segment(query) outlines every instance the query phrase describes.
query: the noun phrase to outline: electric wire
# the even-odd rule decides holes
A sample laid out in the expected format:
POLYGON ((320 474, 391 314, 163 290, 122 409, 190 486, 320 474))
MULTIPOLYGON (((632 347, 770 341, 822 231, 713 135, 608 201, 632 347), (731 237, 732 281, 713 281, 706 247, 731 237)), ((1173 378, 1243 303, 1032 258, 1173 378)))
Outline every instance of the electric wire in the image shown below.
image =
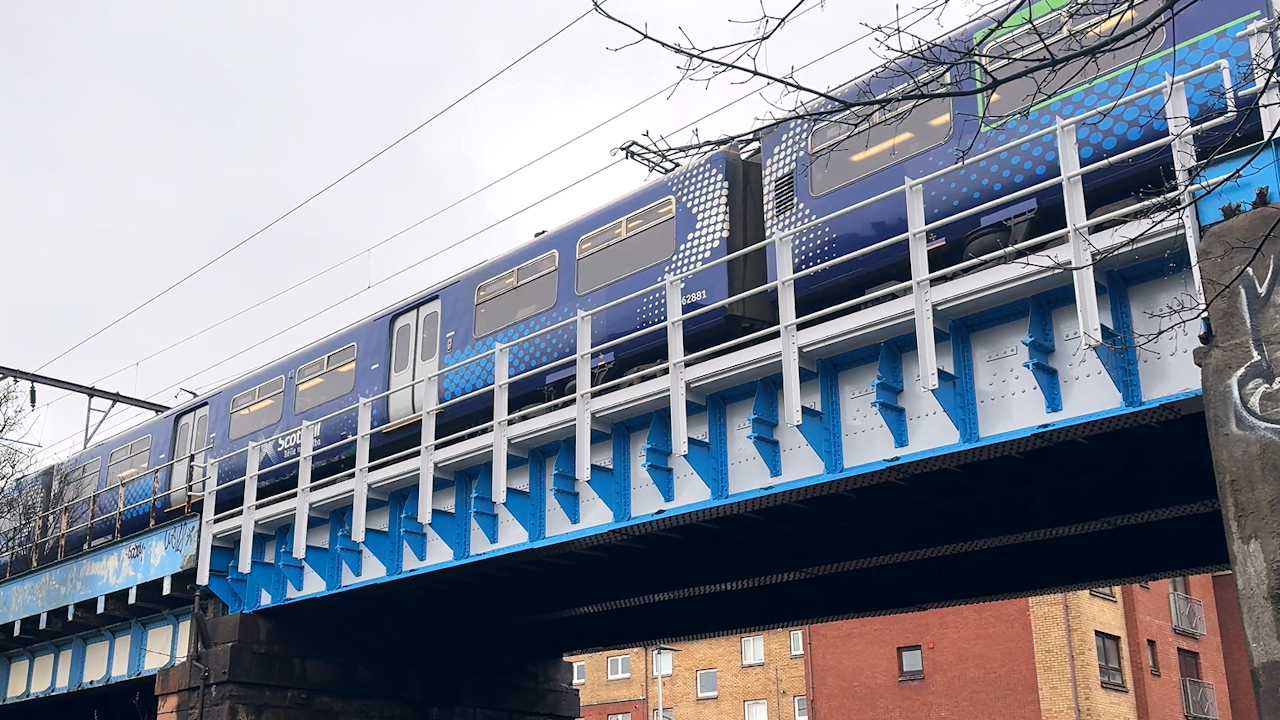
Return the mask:
POLYGON ((162 297, 270 229, 377 159, 482 89, 595 11, 587 10, 561 29, 539 43, 519 57, 414 128, 361 163, 255 232, 241 240, 135 307, 39 366, 34 372, 40 371, 79 348, 162 297))
MULTIPOLYGON (((676 87, 678 80, 538 157, 367 248, 289 287, 206 328, 107 375, 105 379, 139 363, 153 358, 281 296, 358 258, 396 238, 538 163, 676 87)), ((209 371, 351 300, 369 290, 410 270, 447 251, 592 178, 621 163, 620 159, 609 163, 565 187, 465 237, 429 254, 423 258, 374 283, 212 365, 194 373, 148 396, 154 400, 209 371)), ((679 133, 756 95, 764 88, 756 88, 670 132, 667 136, 679 133)), ((804 70, 872 36, 873 32, 869 31, 796 68, 795 71, 804 70)), ((253 373, 278 359, 273 360, 199 388, 215 387, 237 377, 253 373)), ((105 430, 112 431, 140 420, 135 415, 108 426, 105 430)), ((48 446, 50 450, 81 435, 79 431, 48 446)), ((46 403, 45 407, 71 395, 67 394, 46 403)))

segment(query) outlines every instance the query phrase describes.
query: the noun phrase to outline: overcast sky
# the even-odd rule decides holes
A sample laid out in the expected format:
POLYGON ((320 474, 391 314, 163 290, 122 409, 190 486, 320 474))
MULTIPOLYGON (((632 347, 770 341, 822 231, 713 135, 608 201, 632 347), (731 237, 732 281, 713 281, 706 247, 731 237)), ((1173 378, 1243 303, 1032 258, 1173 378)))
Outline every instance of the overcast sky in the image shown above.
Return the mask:
MULTIPOLYGON (((0 0, 0 256, 7 310, 0 318, 0 364, 32 371, 243 239, 358 165, 589 9, 589 0, 177 2, 0 0)), ((678 78, 675 57, 649 45, 610 51, 630 39, 624 30, 593 14, 489 85, 330 191, 150 306, 44 369, 45 374, 171 404, 179 386, 200 392, 273 359, 625 193, 649 179, 643 167, 625 161, 389 281, 390 275, 610 164, 610 150, 647 130, 686 142, 692 129, 676 131, 762 84, 683 86, 672 96, 661 95, 513 177, 318 279, 165 353, 142 359, 387 238, 666 87, 678 78), (277 336, 280 331, 354 294, 353 298, 277 336)), ((768 49, 767 69, 784 74, 865 34, 864 24, 892 20, 894 4, 867 0, 827 0, 788 26, 768 49)), ((749 27, 725 22, 759 16, 756 0, 610 0, 612 11, 671 37, 679 24, 700 42, 739 37, 749 27)), ((42 388, 28 439, 59 455, 78 448, 85 400, 42 388)), ((864 40, 800 73, 801 81, 824 88, 843 83, 875 64, 871 40, 864 40)), ((694 125, 703 139, 748 128, 771 108, 757 95, 694 125)), ((766 0, 772 10, 794 3, 766 0)), ((108 429, 131 415, 107 420, 108 429)))

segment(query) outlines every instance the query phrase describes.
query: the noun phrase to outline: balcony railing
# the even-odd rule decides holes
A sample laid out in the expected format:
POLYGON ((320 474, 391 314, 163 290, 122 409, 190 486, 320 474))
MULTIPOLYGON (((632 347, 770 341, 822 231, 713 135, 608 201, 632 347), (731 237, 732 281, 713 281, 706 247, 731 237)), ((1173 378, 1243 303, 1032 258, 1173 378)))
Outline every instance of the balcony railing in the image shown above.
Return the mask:
POLYGON ((1177 632, 1197 637, 1205 635, 1206 631, 1205 619, 1202 601, 1196 598, 1174 591, 1169 594, 1170 611, 1173 629, 1177 632))
POLYGON ((1182 678, 1181 683, 1185 717, 1201 720, 1216 720, 1218 716, 1214 684, 1201 680, 1192 678, 1182 678))

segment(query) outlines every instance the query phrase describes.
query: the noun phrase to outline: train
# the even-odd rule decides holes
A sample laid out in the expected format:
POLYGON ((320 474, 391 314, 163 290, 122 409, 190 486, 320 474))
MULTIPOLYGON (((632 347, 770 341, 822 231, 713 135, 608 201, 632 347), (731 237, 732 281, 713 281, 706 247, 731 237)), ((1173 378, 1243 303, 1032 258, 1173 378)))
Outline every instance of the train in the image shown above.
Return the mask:
MULTIPOLYGON (((1164 0, 1093 2, 1089 12, 1071 12, 1073 0, 1019 0, 995 21, 975 20, 937 45, 976 57, 1003 57, 1004 66, 945 61, 938 68, 910 56, 891 61, 831 93, 842 100, 885 99, 872 117, 854 121, 828 100, 762 130, 755 146, 729 144, 520 246, 40 471, 13 485, 37 520, 0 519, 0 578, 54 562, 196 510, 200 501, 186 491, 207 460, 216 458, 219 484, 243 477, 249 443, 261 447, 259 496, 285 491, 295 482, 302 423, 317 421, 314 446, 325 448, 356 433, 358 400, 387 394, 371 406, 374 457, 385 457, 418 443, 425 377, 441 370, 437 402, 457 401, 439 415, 439 433, 456 433, 486 422, 492 406, 481 391, 494 383, 494 357, 474 360, 499 343, 509 344, 511 373, 528 375, 509 389, 513 409, 572 395, 575 376, 570 365, 534 372, 575 353, 572 326, 529 338, 587 309, 610 306, 592 322, 593 348, 666 321, 663 290, 637 294, 675 274, 713 265, 685 279, 680 304, 692 312, 776 281, 774 246, 754 250, 768 237, 809 225, 793 239, 795 271, 812 268, 907 231, 907 207, 900 192, 835 218, 822 218, 900 187, 905 179, 937 175, 924 186, 927 222, 941 221, 1056 176, 1054 118, 1078 115, 1217 60, 1227 60, 1238 89, 1253 82, 1248 40, 1236 36, 1250 23, 1273 15, 1266 0, 1179 1, 1172 6, 1178 22, 1164 22, 1146 41, 1076 61, 1051 77, 1026 76, 993 92, 977 92, 987 75, 1016 71, 1021 58, 1038 51, 1067 53, 1079 38, 1124 32, 1164 6, 1164 0), (977 166, 944 173, 958 158, 1023 137, 1024 144, 977 166), (893 103, 905 83, 954 91, 926 101, 893 103)), ((945 222, 927 238, 931 266, 940 267, 1064 223, 1060 188, 1053 188, 1019 199, 990 214, 945 222)), ((802 313, 857 297, 883 284, 909 277, 904 243, 802 277, 795 286, 802 313)), ((1168 135, 1155 98, 1143 98, 1078 126, 1081 164, 1096 163, 1168 135)), ((1088 176, 1086 191, 1092 211, 1105 211, 1134 201, 1136 187, 1163 187, 1172 176, 1170 155, 1152 152, 1088 176)), ((692 350, 777 324, 776 300, 767 292, 758 294, 688 320, 684 332, 692 350)), ((624 376, 662 363, 667 346, 660 332, 593 357, 597 382, 624 376)), ((1222 78, 1208 73, 1192 80, 1189 111, 1195 120, 1226 111, 1222 78)), ((1200 140, 1217 148, 1260 141, 1261 122, 1242 97, 1238 122, 1200 140)), ((331 474, 353 465, 354 445, 316 455, 316 473, 331 474)), ((218 493, 220 508, 240 502, 240 489, 218 493)))

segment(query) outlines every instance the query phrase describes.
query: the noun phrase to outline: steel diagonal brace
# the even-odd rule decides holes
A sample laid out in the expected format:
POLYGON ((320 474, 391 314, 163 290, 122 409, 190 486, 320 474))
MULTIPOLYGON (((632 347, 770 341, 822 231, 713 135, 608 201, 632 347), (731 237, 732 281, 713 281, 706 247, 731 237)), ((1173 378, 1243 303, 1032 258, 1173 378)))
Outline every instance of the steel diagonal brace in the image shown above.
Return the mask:
POLYGON ((905 447, 908 443, 908 435, 905 409, 898 404, 898 397, 903 391, 903 374, 901 353, 897 346, 891 342, 881 343, 876 378, 870 383, 876 399, 870 403, 879 413, 893 437, 895 447, 905 447))
POLYGON ((1114 271, 1107 273, 1107 290, 1114 329, 1102 325, 1102 343, 1094 347, 1100 361, 1121 395, 1123 404, 1127 407, 1135 407, 1141 404, 1142 396, 1137 359, 1132 316, 1126 284, 1119 272, 1114 271))

